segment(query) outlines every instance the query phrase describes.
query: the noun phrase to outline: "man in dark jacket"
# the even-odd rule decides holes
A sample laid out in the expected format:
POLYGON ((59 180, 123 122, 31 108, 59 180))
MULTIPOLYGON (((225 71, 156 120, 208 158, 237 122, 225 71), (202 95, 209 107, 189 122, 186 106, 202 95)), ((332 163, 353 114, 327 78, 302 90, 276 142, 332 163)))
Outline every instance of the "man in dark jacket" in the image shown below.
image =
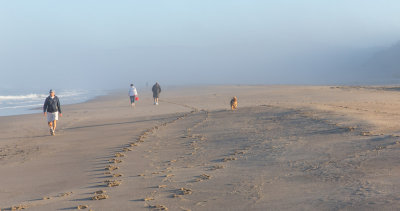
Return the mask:
POLYGON ((50 90, 50 94, 45 100, 43 108, 44 116, 47 116, 48 125, 50 128, 50 134, 54 136, 55 135, 56 123, 58 119, 58 115, 59 113, 61 118, 62 117, 62 113, 61 109, 60 102, 57 96, 55 96, 55 92, 54 90, 50 90))
POLYGON ((158 83, 157 81, 152 88, 153 95, 154 101, 154 105, 158 105, 159 97, 159 96, 161 92, 161 88, 159 84, 158 83))

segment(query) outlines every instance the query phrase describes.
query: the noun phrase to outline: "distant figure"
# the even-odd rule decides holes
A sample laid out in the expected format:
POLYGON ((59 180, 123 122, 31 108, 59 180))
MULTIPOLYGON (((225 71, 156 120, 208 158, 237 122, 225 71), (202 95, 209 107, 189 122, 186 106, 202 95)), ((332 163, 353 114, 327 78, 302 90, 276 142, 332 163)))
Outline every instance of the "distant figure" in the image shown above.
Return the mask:
POLYGON ((57 96, 55 96, 55 92, 54 90, 50 90, 50 94, 45 100, 43 108, 44 116, 47 116, 48 125, 50 128, 50 133, 53 137, 55 135, 56 125, 58 119, 58 115, 59 113, 61 118, 62 117, 62 113, 61 109, 60 102, 57 96))
POLYGON ((161 92, 161 88, 159 84, 158 83, 157 81, 153 86, 152 89, 154 101, 154 105, 158 105, 159 101, 159 96, 161 92))
POLYGON ((132 107, 136 106, 135 105, 135 101, 138 95, 137 90, 132 83, 130 86, 129 93, 130 100, 131 106, 132 107))
POLYGON ((237 97, 236 96, 232 98, 230 102, 231 108, 231 110, 236 110, 238 106, 238 104, 237 97))

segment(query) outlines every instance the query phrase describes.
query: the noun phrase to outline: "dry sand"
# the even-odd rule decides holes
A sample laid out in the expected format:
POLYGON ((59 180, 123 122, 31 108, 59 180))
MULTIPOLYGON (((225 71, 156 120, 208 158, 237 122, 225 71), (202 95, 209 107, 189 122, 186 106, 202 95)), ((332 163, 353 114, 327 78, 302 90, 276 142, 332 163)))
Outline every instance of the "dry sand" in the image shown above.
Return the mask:
POLYGON ((153 106, 150 92, 140 93, 141 100, 134 109, 130 108, 126 91, 81 104, 64 106, 64 116, 60 119, 57 135, 53 137, 49 135, 44 117, 40 114, 26 115, 0 118, 0 208, 7 210, 25 208, 29 210, 166 210, 393 210, 400 209, 400 113, 400 90, 394 87, 333 87, 311 86, 217 86, 203 87, 170 88, 163 91, 160 106, 153 106), (229 111, 229 101, 232 96, 238 96, 239 110, 229 111))

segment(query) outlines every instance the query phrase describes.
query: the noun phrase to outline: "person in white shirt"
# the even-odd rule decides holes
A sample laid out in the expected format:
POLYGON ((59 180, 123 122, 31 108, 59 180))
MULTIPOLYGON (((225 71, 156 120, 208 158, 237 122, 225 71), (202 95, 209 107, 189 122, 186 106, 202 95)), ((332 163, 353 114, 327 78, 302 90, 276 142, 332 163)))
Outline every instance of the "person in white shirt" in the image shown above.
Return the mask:
POLYGON ((129 95, 130 99, 131 107, 134 107, 135 105, 135 99, 137 98, 138 92, 137 94, 137 89, 135 88, 133 84, 131 84, 130 87, 129 91, 129 95))

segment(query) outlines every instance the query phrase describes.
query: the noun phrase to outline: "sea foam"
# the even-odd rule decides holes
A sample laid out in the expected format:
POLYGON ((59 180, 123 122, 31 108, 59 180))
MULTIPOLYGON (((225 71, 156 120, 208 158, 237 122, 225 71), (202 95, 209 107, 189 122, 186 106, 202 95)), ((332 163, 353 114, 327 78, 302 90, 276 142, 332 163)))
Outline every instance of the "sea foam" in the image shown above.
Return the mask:
MULTIPOLYGON (((23 114, 36 113, 41 111, 41 107, 48 94, 35 93, 31 93, 27 94, 23 93, 25 94, 0 95, 0 116, 4 116, 15 115, 23 114)), ((105 94, 105 92, 101 91, 74 90, 61 90, 55 94, 59 97, 59 98, 62 105, 80 103, 92 99, 97 96, 105 94)))

